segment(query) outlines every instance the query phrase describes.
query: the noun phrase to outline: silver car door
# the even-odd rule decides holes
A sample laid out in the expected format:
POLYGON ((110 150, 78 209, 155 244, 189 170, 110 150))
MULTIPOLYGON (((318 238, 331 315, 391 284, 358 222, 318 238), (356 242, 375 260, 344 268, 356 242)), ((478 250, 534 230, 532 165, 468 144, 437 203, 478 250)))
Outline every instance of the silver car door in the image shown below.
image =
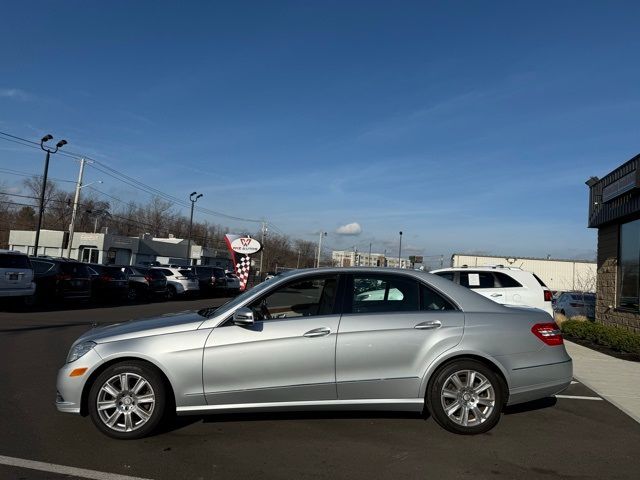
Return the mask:
POLYGON ((229 321, 213 330, 205 346, 203 362, 203 378, 205 395, 208 403, 214 405, 319 400, 336 400, 335 373, 335 347, 340 316, 337 312, 335 304, 338 275, 323 275, 309 279, 293 281, 264 296, 249 306, 257 317, 256 324, 246 327, 238 326, 229 321))
POLYGON ((352 297, 351 308, 347 305, 341 320, 336 350, 336 380, 339 399, 387 399, 418 398, 421 382, 427 367, 436 357, 459 342, 462 336, 465 315, 456 309, 452 303, 429 287, 419 284, 415 279, 401 275, 357 274, 347 286, 346 298, 352 297), (380 290, 391 292, 401 291, 401 295, 386 295, 386 299, 366 301, 366 291, 376 292, 373 297, 378 299, 380 290))

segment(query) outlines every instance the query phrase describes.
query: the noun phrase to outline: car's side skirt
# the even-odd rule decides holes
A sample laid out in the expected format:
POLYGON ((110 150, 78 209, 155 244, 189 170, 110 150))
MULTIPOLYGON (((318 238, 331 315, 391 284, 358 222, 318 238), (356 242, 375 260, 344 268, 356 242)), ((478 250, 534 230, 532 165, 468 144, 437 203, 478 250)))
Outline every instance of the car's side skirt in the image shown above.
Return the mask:
POLYGON ((404 398, 402 399, 360 399, 338 400, 304 401, 279 402, 254 403, 187 406, 177 407, 176 412, 180 415, 200 414, 224 412, 238 412, 250 410, 262 411, 293 410, 382 410, 405 411, 423 411, 425 402, 423 398, 404 398))

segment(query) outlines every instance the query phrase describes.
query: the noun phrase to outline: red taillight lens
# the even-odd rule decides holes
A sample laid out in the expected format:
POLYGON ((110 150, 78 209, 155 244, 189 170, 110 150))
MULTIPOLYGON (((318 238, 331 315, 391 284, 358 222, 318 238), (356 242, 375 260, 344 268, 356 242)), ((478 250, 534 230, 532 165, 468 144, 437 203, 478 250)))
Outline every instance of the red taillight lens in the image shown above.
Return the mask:
POLYGON ((100 275, 100 280, 105 281, 111 281, 112 279, 112 277, 108 275, 100 275))
POLYGON ((531 329, 532 333, 542 341, 546 344, 552 346, 559 345, 563 344, 563 340, 561 331, 558 325, 554 321, 549 323, 543 323, 535 324, 531 329))
POLYGON ((552 301, 552 296, 553 298, 552 292, 548 290, 544 290, 544 301, 552 301))
POLYGON ((152 281, 152 277, 148 276, 146 276, 144 277, 147 282, 151 282, 152 281))
POLYGON ((58 274, 57 276, 56 274, 56 279, 59 281, 71 280, 71 275, 65 274, 58 274))

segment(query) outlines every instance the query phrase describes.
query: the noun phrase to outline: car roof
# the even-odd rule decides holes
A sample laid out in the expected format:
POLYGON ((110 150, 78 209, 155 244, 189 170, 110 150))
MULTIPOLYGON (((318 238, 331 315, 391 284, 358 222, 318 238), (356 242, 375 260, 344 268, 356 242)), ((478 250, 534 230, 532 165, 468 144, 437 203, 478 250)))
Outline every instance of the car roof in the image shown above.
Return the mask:
POLYGON ((25 256, 28 255, 24 253, 16 250, 2 249, 0 249, 0 254, 4 254, 21 255, 25 256))

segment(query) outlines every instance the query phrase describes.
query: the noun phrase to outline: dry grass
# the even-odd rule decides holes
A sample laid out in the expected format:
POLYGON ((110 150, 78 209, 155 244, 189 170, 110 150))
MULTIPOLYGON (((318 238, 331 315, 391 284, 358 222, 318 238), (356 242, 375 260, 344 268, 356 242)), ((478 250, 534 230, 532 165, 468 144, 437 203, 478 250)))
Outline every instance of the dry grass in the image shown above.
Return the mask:
POLYGON ((559 326, 563 323, 568 320, 580 321, 581 322, 588 321, 588 318, 585 316, 579 315, 581 316, 574 316, 570 318, 566 317, 566 316, 561 314, 561 313, 556 312, 555 314, 554 312, 554 318, 556 322, 559 326))

